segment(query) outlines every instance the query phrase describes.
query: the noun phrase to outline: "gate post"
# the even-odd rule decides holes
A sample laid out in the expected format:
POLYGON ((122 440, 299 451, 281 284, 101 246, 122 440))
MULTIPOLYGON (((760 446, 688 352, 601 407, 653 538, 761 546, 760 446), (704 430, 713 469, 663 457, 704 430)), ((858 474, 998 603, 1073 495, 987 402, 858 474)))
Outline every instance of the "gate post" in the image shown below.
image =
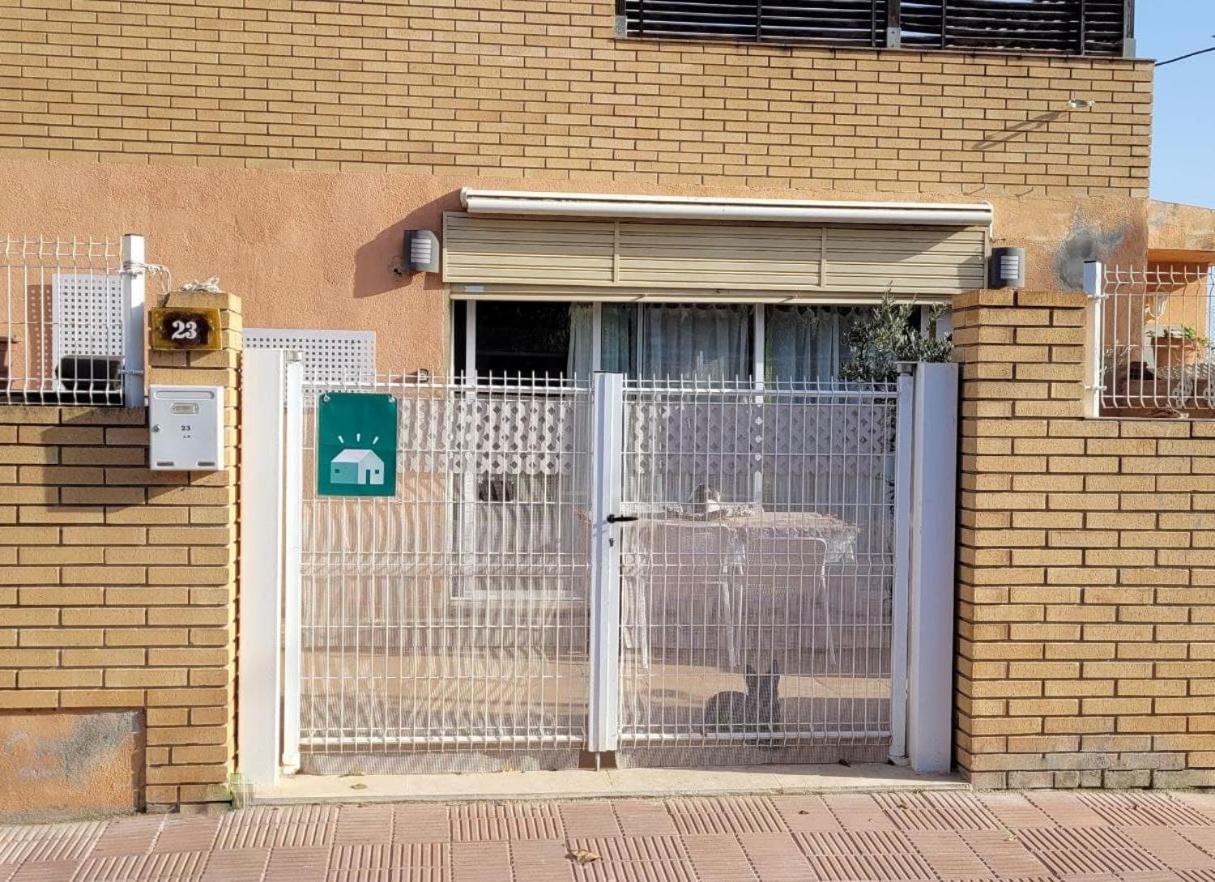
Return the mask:
POLYGON ((302 593, 301 579, 303 459, 303 361, 299 352, 288 352, 286 360, 286 408, 285 421, 283 529, 285 534, 283 572, 284 598, 283 627, 284 653, 283 690, 283 746, 282 763, 285 773, 295 773, 300 766, 299 747, 300 735, 302 593))
POLYGON ((895 528, 894 563, 894 579, 891 624, 891 737, 890 758, 898 764, 907 764, 908 645, 911 541, 913 433, 914 402, 916 381, 914 373, 909 369, 900 374, 897 380, 897 404, 895 428, 894 524, 895 528))
POLYGON ((919 773, 946 774, 952 767, 953 682, 955 637, 955 566, 957 490, 958 368, 956 364, 920 364, 916 365, 912 424, 908 574, 907 687, 907 751, 912 768, 919 773))
POLYGON ((244 353, 242 377, 241 423, 241 572, 238 667, 239 685, 237 726, 238 734, 239 770, 248 785, 258 789, 276 785, 280 768, 282 663, 280 629, 283 596, 284 404, 285 363, 283 350, 251 350, 244 353))
POLYGON ((617 750, 619 727, 619 657, 621 612, 618 527, 607 518, 619 513, 623 448, 624 375, 598 372, 593 376, 592 397, 592 478, 591 501, 589 687, 587 751, 597 754, 617 750))
POLYGON ((129 408, 144 407, 146 403, 145 353, 147 346, 147 334, 145 322, 146 268, 145 238, 141 235, 125 234, 122 238, 121 251, 122 271, 121 271, 123 322, 123 349, 122 376, 124 405, 129 408))

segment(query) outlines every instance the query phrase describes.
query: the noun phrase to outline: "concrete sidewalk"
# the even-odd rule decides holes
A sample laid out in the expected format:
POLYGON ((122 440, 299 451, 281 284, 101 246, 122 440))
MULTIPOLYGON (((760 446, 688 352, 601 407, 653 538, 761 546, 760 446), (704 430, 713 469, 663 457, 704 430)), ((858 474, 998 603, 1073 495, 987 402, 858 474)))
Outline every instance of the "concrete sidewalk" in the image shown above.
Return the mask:
POLYGON ((889 882, 893 880, 1017 880, 1021 882, 1215 882, 1215 795, 1147 793, 898 793, 874 794, 782 795, 657 800, 332 806, 256 807, 217 817, 150 816, 61 825, 0 827, 0 882, 466 882, 756 882, 889 882))

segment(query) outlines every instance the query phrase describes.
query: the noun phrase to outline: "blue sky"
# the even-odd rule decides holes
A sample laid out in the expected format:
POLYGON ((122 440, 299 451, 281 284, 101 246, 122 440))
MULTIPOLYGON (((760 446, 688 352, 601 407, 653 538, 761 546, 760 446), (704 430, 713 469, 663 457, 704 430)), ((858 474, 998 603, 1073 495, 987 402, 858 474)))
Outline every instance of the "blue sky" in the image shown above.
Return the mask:
MULTIPOLYGON (((1215 207, 1215 53, 1160 68, 1156 74, 1155 113, 1153 133, 1152 196, 1158 199, 1215 207)), ((1215 45, 1215 0, 1139 0, 1136 26, 1139 56, 1162 60, 1215 45)))

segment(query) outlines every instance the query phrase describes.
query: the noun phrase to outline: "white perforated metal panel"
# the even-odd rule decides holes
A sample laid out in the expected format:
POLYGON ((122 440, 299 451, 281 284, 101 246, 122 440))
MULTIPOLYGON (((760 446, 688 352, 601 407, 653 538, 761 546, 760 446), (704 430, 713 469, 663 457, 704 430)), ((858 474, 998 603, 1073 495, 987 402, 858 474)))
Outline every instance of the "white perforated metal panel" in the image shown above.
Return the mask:
POLYGON ((243 337, 245 349, 284 349, 301 353, 304 360, 304 382, 310 384, 346 384, 372 379, 375 371, 375 331, 362 331, 246 328, 243 337))
POLYGON ((53 324, 54 364, 59 365, 64 357, 121 357, 123 353, 123 331, 122 280, 118 274, 92 274, 56 273, 53 277, 53 324))

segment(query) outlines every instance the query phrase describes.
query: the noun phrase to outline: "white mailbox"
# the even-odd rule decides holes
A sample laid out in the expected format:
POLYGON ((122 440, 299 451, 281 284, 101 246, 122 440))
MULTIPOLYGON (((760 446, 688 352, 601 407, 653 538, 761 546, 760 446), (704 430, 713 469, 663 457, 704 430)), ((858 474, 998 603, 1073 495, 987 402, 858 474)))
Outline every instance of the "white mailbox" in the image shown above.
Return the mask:
POLYGON ((223 422, 223 387, 152 385, 150 389, 150 469, 163 471, 216 470, 224 468, 223 422))

